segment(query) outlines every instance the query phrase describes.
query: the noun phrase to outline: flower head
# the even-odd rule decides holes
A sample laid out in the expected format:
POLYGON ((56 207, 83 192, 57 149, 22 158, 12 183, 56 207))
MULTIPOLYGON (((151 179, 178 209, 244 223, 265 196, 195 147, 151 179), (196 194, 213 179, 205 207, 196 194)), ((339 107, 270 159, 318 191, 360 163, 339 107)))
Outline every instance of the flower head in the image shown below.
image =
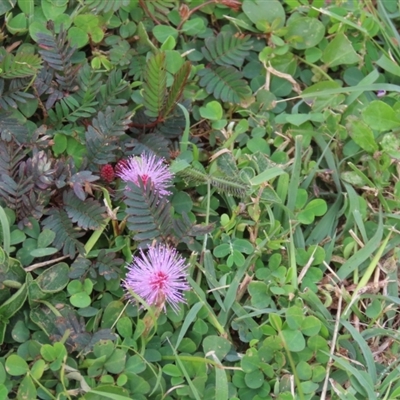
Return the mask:
POLYGON ((130 289, 140 296, 148 303, 156 306, 160 308, 165 308, 165 302, 169 303, 176 313, 179 309, 179 303, 185 302, 182 292, 191 289, 186 279, 187 275, 186 271, 188 267, 183 257, 180 256, 175 249, 169 248, 163 245, 158 245, 149 248, 146 255, 142 249, 140 249, 140 256, 133 257, 133 262, 128 267, 128 272, 123 284, 125 289, 130 289))
POLYGON ((147 180, 150 179, 155 189, 160 196, 168 196, 170 193, 167 189, 171 184, 173 176, 168 167, 165 163, 163 158, 156 157, 154 154, 144 154, 139 157, 134 156, 126 160, 126 164, 117 169, 117 174, 124 182, 131 182, 138 186, 138 178, 140 177, 143 183, 146 184, 147 180))
POLYGON ((103 165, 100 171, 100 175, 102 179, 109 183, 113 181, 115 177, 114 169, 113 168, 110 164, 103 165))

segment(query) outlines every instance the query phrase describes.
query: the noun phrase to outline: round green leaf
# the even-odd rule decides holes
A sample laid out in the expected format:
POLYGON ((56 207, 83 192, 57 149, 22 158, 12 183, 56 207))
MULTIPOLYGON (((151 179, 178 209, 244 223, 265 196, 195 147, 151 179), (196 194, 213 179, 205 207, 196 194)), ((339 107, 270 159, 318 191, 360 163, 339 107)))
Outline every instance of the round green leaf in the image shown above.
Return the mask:
POLYGON ((200 108, 200 114, 202 118, 208 119, 213 121, 222 119, 223 115, 223 110, 221 104, 217 101, 210 101, 210 102, 205 105, 207 106, 201 107, 200 108))
POLYGON ((193 205, 193 201, 192 201, 190 196, 185 192, 178 192, 173 196, 172 200, 172 204, 176 212, 180 214, 187 213, 189 213, 192 209, 193 205))
POLYGON ((287 32, 285 38, 290 44, 294 48, 300 50, 311 48, 315 47, 324 37, 325 32, 325 28, 323 24, 318 19, 309 17, 303 17, 299 16, 295 18, 291 17, 288 21, 287 26, 287 32))
POLYGON ((247 352, 247 353, 241 360, 241 367, 245 373, 250 373, 259 369, 260 359, 259 357, 256 349, 252 349, 247 352))
POLYGON ((251 281, 248 287, 248 291, 251 297, 251 303, 254 307, 259 308, 263 308, 267 307, 270 303, 271 301, 271 297, 269 293, 268 292, 268 287, 266 283, 265 282, 255 281, 251 281))
POLYGON ((166 375, 175 377, 179 377, 183 375, 181 371, 176 365, 172 364, 166 364, 162 369, 163 371, 166 375))
POLYGON ((194 19, 187 20, 183 25, 181 31, 190 36, 198 35, 202 33, 206 30, 205 21, 201 18, 192 18, 194 19))
POLYGON ((91 299, 89 295, 85 292, 78 292, 70 297, 70 301, 73 306, 80 308, 88 307, 91 303, 91 299))
POLYGON ((42 376, 46 368, 46 364, 44 360, 42 359, 40 359, 36 361, 35 362, 31 369, 30 373, 35 379, 39 380, 42 376))
POLYGON ((18 388, 17 397, 19 399, 36 399, 37 397, 37 392, 35 384, 33 382, 32 378, 28 375, 27 374, 21 382, 18 388))
POLYGON ((397 112, 389 105, 381 101, 376 100, 369 103, 367 107, 362 111, 362 117, 365 123, 372 129, 380 131, 385 131, 397 128, 400 126, 400 119, 397 112))
POLYGON ((38 106, 38 100, 36 99, 26 99, 26 101, 25 102, 21 102, 18 104, 18 108, 21 112, 26 118, 30 118, 36 111, 38 106))
POLYGON ((235 239, 233 242, 233 249, 245 254, 251 254, 254 252, 254 248, 250 241, 243 239, 235 239))
POLYGON ((215 247, 213 251, 213 255, 218 258, 222 258, 230 254, 231 250, 230 245, 226 243, 224 243, 215 247))
POLYGON ((44 229, 39 235, 37 239, 37 244, 38 248, 44 248, 50 245, 54 240, 56 235, 55 232, 49 229, 44 229))
POLYGON ((26 32, 28 28, 28 20, 27 16, 23 13, 19 13, 14 17, 7 21, 6 25, 9 32, 13 34, 14 35, 18 35, 26 32))
POLYGON ((51 345, 49 344, 45 344, 41 347, 40 352, 40 353, 44 359, 45 360, 49 362, 50 362, 54 361, 57 357, 55 348, 51 345))
POLYGON ((303 334, 298 330, 292 330, 286 329, 281 332, 285 341, 289 351, 298 352, 304 350, 306 343, 303 334))
POLYGON ((104 366, 107 371, 112 374, 118 374, 122 372, 124 370, 125 366, 126 358, 126 352, 120 349, 116 349, 111 356, 106 362, 104 366))
POLYGON ((170 36, 171 36, 176 40, 178 37, 179 32, 174 28, 170 26, 159 24, 161 25, 156 25, 153 29, 153 33, 155 37, 159 42, 160 43, 164 43, 166 39, 170 36))
POLYGON ((313 336, 317 334, 318 334, 321 329, 321 325, 322 325, 319 319, 313 316, 306 316, 303 320, 300 328, 302 333, 307 336, 313 336))
POLYGON ((70 295, 72 295, 83 291, 83 286, 81 282, 77 280, 72 280, 68 285, 67 290, 70 295))
POLYGON ((290 329, 294 330, 298 329, 301 325, 303 321, 304 317, 304 313, 301 307, 293 306, 286 310, 286 321, 290 329))
POLYGON ((213 351, 218 359, 222 362, 223 359, 227 354, 231 348, 231 343, 226 339, 222 337, 211 335, 213 336, 208 336, 204 339, 203 344, 203 349, 205 354, 209 353, 209 352, 213 351))
POLYGON ((19 320, 14 326, 11 332, 12 337, 15 341, 19 343, 23 343, 27 341, 28 340, 30 336, 30 332, 23 321, 19 320))
POLYGON ((265 379, 264 375, 261 370, 258 369, 256 370, 246 374, 245 377, 245 382, 247 386, 248 387, 252 389, 256 389, 260 388, 263 384, 265 379))
POLYGON ((48 20, 54 20, 57 16, 61 15, 65 11, 67 7, 67 3, 65 2, 60 2, 62 3, 52 0, 42 0, 41 3, 41 9, 43 13, 48 20))
POLYGON ((29 370, 29 367, 27 363, 23 358, 18 355, 14 354, 12 354, 6 359, 5 366, 6 370, 9 375, 14 376, 18 376, 26 374, 29 370))
POLYGON ((144 360, 140 356, 136 355, 133 356, 128 358, 125 369, 125 372, 128 372, 132 374, 138 374, 142 372, 146 369, 146 364, 144 360))
POLYGON ((65 288, 69 281, 68 272, 69 274, 69 266, 65 263, 58 263, 44 271, 36 280, 43 292, 48 293, 55 293, 60 291, 65 288))
POLYGON ((124 338, 128 338, 132 337, 133 332, 133 328, 131 319, 128 317, 123 317, 118 320, 118 321, 116 325, 118 333, 124 338))
POLYGON ((268 22, 271 25, 273 22, 275 28, 280 28, 284 25, 285 19, 285 11, 280 1, 276 0, 268 0, 267 2, 264 0, 244 0, 242 6, 242 10, 251 21, 255 24, 262 21, 268 22))
POLYGON ((305 224, 311 224, 314 220, 316 216, 321 216, 325 214, 327 210, 327 205, 324 199, 314 199, 308 203, 304 210, 299 213, 297 217, 300 223, 305 224))
MULTIPOLYGON (((348 118, 348 123, 345 125, 351 137, 355 143, 367 152, 371 154, 378 150, 378 144, 377 144, 373 133, 369 126, 354 116, 348 118)), ((400 120, 398 124, 400 125, 400 120)))
POLYGON ((75 27, 71 27, 68 31, 68 38, 71 42, 71 45, 80 48, 84 46, 89 43, 89 38, 87 33, 82 29, 75 27))
POLYGON ((308 363, 304 361, 301 361, 297 364, 296 369, 299 379, 303 380, 307 380, 311 379, 312 373, 312 368, 308 363))
POLYGON ((281 317, 277 314, 273 313, 270 313, 269 316, 269 321, 271 325, 276 331, 280 331, 282 327, 282 321, 281 317))

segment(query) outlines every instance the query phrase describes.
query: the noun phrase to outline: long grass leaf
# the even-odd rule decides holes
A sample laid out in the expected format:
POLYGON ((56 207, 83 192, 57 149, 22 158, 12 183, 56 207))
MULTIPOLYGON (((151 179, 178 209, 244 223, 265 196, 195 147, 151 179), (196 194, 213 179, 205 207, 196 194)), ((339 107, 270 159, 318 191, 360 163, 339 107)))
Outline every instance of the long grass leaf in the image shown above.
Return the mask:
POLYGON ((7 255, 10 253, 11 240, 10 233, 10 228, 8 219, 3 207, 0 206, 0 223, 2 231, 3 243, 3 248, 7 255))
POLYGON ((344 279, 347 277, 357 268, 372 255, 372 254, 379 246, 383 233, 383 227, 382 212, 380 212, 378 225, 374 236, 366 243, 364 247, 358 251, 353 255, 341 266, 337 272, 338 278, 344 279))
POLYGON ((349 332, 360 348, 363 354, 367 369, 368 374, 371 376, 374 385, 376 384, 377 378, 377 373, 373 355, 367 343, 360 333, 347 321, 341 318, 340 322, 349 332))

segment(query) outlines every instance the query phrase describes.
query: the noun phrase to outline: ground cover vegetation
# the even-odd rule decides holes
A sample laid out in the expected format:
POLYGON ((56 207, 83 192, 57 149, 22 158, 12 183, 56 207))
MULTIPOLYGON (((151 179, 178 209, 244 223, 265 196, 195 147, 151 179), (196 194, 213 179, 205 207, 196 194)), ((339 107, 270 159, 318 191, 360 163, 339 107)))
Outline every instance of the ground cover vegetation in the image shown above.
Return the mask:
POLYGON ((399 3, 391 0, 183 0, 7 0, 0 4, 0 399, 164 399, 258 400, 263 399, 400 399, 398 258, 400 207, 400 98, 399 3))

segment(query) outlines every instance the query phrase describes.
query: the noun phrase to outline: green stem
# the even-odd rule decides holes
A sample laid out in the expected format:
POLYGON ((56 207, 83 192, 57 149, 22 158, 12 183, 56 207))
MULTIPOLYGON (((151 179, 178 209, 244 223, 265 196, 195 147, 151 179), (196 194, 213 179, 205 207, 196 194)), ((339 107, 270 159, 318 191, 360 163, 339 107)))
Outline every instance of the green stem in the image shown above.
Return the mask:
POLYGON ((32 375, 33 374, 29 374, 29 375, 34 382, 52 399, 56 400, 56 398, 46 387, 41 384, 39 380, 35 379, 32 375))
POLYGON ((297 59, 309 66, 315 69, 319 72, 328 80, 333 82, 334 80, 320 67, 312 63, 311 63, 304 59, 298 56, 296 56, 297 59))
POLYGON ((302 389, 300 380, 297 373, 295 364, 291 355, 291 353, 284 338, 282 334, 282 331, 279 331, 279 336, 281 339, 285 349, 292 371, 298 390, 298 393, 300 400, 305 400, 304 394, 302 389))

